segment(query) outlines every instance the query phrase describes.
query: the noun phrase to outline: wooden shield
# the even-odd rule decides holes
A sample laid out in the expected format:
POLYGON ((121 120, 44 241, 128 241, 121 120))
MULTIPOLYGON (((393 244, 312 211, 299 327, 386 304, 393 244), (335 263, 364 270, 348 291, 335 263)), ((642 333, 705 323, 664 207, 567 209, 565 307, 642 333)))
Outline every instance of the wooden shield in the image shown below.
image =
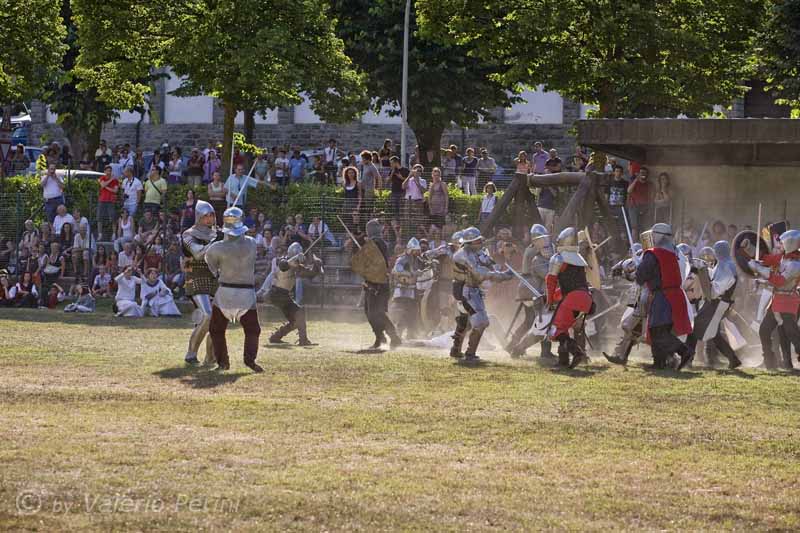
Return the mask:
POLYGON ((589 246, 585 259, 588 264, 586 271, 587 280, 593 288, 600 290, 602 286, 599 261, 595 252, 595 245, 592 243, 588 228, 587 228, 580 232, 579 240, 585 239, 589 246))
POLYGON ((388 283, 388 270, 383 255, 375 243, 371 240, 367 239, 364 244, 352 257, 351 269, 365 280, 372 283, 388 283))
POLYGON ((697 278, 702 293, 703 299, 708 300, 712 299, 712 291, 711 286, 710 273, 708 267, 697 268, 697 278))

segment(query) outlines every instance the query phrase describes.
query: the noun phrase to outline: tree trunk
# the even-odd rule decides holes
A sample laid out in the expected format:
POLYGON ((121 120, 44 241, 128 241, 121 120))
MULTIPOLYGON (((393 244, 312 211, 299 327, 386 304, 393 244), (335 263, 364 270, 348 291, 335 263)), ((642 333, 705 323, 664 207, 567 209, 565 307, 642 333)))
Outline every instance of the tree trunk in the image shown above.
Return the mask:
POLYGON ((254 119, 255 111, 251 109, 243 111, 244 117, 243 131, 245 138, 245 142, 249 144, 254 144, 253 140, 254 134, 255 123, 254 119))
POLYGON ((421 163, 425 168, 425 173, 429 172, 432 168, 441 164, 441 140, 444 128, 419 128, 415 127, 411 124, 409 124, 415 132, 420 154, 421 163))
POLYGON ((223 101, 224 115, 224 119, 223 144, 220 170, 223 174, 227 171, 228 175, 233 174, 232 161, 232 157, 233 136, 235 123, 235 119, 237 112, 235 107, 231 102, 223 101))

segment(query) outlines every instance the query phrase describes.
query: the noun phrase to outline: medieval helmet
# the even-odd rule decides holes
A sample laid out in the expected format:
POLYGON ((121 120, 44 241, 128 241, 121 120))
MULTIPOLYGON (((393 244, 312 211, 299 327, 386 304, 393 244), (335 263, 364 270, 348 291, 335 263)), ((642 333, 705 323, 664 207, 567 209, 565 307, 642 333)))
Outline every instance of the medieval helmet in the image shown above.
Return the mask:
POLYGON ((468 244, 483 240, 483 236, 481 234, 479 229, 474 227, 470 227, 462 231, 462 236, 461 240, 462 244, 468 244))
POLYGON ((225 235, 235 237, 241 236, 248 231, 248 227, 243 222, 243 210, 236 206, 226 209, 223 215, 224 226, 222 230, 225 235))
POLYGON ((376 218, 368 221, 366 225, 366 229, 367 237, 374 239, 380 238, 383 230, 383 226, 379 220, 376 218))
POLYGON ((556 247, 560 252, 563 247, 575 247, 577 250, 578 242, 578 233, 576 229, 572 227, 568 227, 561 231, 556 240, 556 247))
POLYGON ((705 262, 707 265, 711 266, 715 264, 717 260, 717 256, 716 256, 712 247, 706 246, 701 248, 698 254, 698 258, 705 262))
POLYGON ((731 248, 729 242, 724 240, 721 240, 716 242, 713 246, 713 251, 716 258, 718 262, 726 260, 731 259, 731 248))
POLYGON ((685 243, 681 243, 676 246, 676 247, 678 251, 684 255, 687 259, 691 261, 692 259, 692 247, 689 245, 685 243))
POLYGON ((195 224, 201 224, 202 219, 206 216, 210 214, 215 214, 215 210, 213 206, 208 202, 201 200, 197 200, 195 208, 195 224))
POLYGON ((408 242, 406 248, 406 252, 421 251, 421 247, 420 243, 417 238, 412 237, 408 242))
POLYGON ((800 230, 788 230, 781 234, 780 239, 785 255, 800 250, 800 230))
POLYGON ((673 243, 673 234, 671 226, 665 223, 656 223, 652 228, 653 242, 654 246, 661 247, 670 247, 673 243))
POLYGON ((293 242, 288 248, 287 250, 287 254, 289 257, 293 257, 299 254, 302 254, 303 250, 303 248, 301 244, 297 242, 293 242))
POLYGON ((458 231, 454 233, 453 233, 450 240, 450 244, 460 246, 462 242, 463 231, 458 231))
POLYGON ((541 238, 549 236, 547 229, 543 225, 539 224, 534 224, 530 229, 531 240, 534 241, 541 238))

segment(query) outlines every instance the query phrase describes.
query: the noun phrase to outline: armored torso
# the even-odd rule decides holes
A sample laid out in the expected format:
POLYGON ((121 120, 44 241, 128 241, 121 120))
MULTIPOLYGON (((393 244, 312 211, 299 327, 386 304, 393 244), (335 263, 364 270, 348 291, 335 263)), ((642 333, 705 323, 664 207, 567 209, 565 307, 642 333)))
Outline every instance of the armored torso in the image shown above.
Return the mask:
POLYGON ((188 296, 203 294, 214 295, 217 289, 217 281, 209 269, 205 259, 205 254, 208 248, 216 240, 216 232, 207 226, 195 225, 183 232, 181 236, 182 249, 184 257, 185 289, 188 296))
POLYGON ((239 236, 215 242, 208 247, 205 258, 211 273, 217 276, 219 283, 214 304, 231 320, 236 320, 247 311, 254 308, 256 304, 255 283, 255 272, 256 244, 254 239, 248 236, 239 236))

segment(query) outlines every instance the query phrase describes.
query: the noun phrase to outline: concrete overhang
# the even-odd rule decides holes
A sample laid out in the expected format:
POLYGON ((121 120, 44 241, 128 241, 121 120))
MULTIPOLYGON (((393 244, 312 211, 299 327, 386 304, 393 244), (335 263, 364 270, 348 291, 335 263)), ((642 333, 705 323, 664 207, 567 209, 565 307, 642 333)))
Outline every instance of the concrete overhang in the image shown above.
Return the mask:
POLYGON ((745 166, 800 166, 800 120, 786 119, 600 119, 598 120, 577 120, 578 144, 627 159, 652 165, 722 165, 745 166))

